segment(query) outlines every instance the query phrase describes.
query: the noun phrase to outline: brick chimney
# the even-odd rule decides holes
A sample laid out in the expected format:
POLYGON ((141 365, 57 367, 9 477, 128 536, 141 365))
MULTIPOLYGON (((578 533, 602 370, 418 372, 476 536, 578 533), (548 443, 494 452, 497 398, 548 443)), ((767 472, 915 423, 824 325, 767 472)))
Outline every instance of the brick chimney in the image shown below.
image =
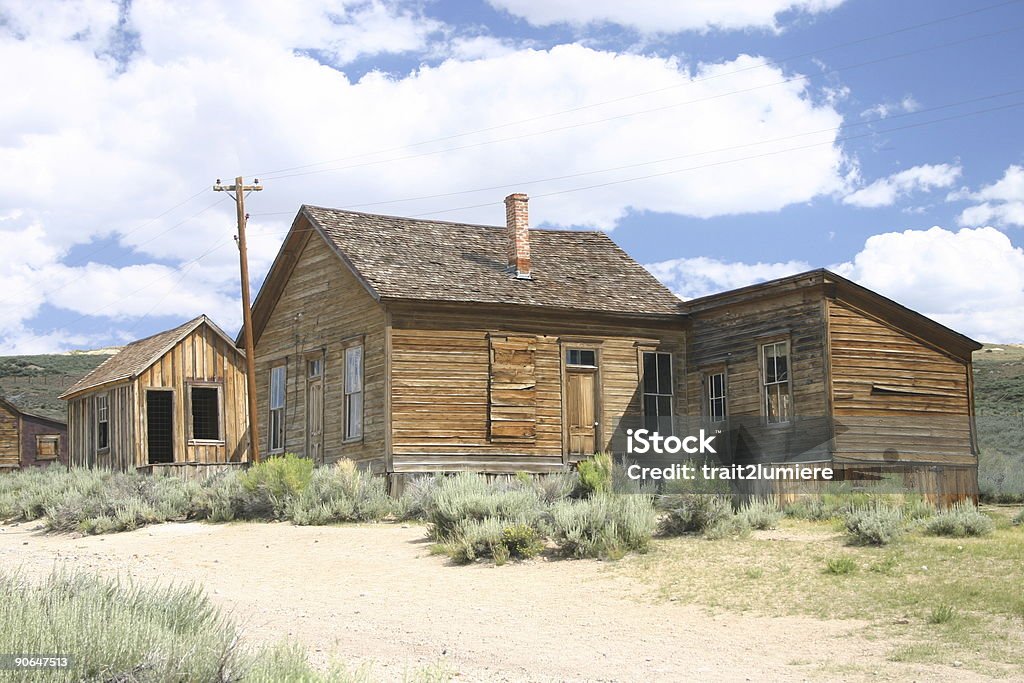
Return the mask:
POLYGON ((518 279, 531 279, 531 265, 529 236, 528 195, 521 193, 516 193, 505 197, 507 230, 508 236, 508 265, 510 270, 514 270, 518 279))

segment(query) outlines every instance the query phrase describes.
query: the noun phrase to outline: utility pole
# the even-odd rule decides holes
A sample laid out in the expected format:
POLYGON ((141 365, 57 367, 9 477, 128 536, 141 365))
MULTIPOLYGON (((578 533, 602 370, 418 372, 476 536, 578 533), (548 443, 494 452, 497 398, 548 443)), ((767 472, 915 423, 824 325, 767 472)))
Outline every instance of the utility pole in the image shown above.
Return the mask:
POLYGON ((252 323, 248 265, 245 227, 249 215, 245 213, 244 202, 246 193, 263 189, 258 179, 254 179, 254 185, 245 185, 242 176, 235 178, 235 184, 224 186, 218 178, 213 191, 234 192, 237 212, 237 242, 239 250, 241 286, 243 308, 244 344, 246 356, 250 461, 254 463, 260 463, 259 445, 254 344, 252 323))

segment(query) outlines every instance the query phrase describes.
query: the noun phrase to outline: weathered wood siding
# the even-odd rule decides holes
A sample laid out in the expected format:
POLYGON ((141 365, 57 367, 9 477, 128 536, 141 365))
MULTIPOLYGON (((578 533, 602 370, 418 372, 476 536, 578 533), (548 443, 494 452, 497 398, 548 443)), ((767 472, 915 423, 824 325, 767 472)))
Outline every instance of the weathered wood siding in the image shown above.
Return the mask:
POLYGON ((599 395, 599 447, 606 450, 621 418, 641 416, 639 350, 671 350, 676 365, 677 405, 682 401, 684 336, 681 323, 660 325, 614 321, 578 314, 543 314, 522 309, 498 310, 467 306, 391 304, 390 386, 392 467, 395 472, 474 470, 494 472, 524 471, 545 472, 563 468, 566 461, 563 430, 563 358, 567 345, 597 350, 599 395), (497 375, 499 396, 498 415, 515 419, 518 438, 508 438, 504 432, 490 438, 492 341, 496 339, 502 351, 508 339, 521 340, 533 363, 526 382, 516 383, 504 366, 497 375), (528 389, 530 406, 514 410, 513 405, 526 399, 509 392, 528 389))
POLYGON ((829 300, 828 305, 829 334, 831 341, 832 400, 838 425, 835 439, 837 460, 898 462, 913 461, 943 464, 971 464, 977 462, 972 447, 970 411, 970 362, 955 358, 841 301, 829 300))
POLYGON ((286 370, 285 437, 284 451, 306 456, 307 357, 323 351, 324 366, 323 387, 324 420, 323 425, 323 462, 329 463, 344 458, 360 461, 375 469, 384 469, 386 402, 385 356, 386 318, 384 311, 321 237, 306 226, 305 244, 298 249, 296 262, 256 346, 257 397, 262 455, 268 455, 269 377, 271 368, 284 363, 286 370), (344 351, 347 346, 361 341, 363 345, 363 435, 361 439, 347 442, 344 437, 344 351))
POLYGON ((207 464, 244 462, 247 458, 247 401, 244 357, 236 347, 203 323, 137 377, 135 395, 134 457, 133 465, 137 467, 148 465, 147 389, 171 389, 173 396, 173 454, 175 463, 203 463, 207 464), (220 428, 222 439, 217 442, 195 442, 190 440, 191 421, 190 388, 194 382, 204 386, 216 386, 220 392, 220 428))
POLYGON ((134 384, 126 381, 70 399, 68 403, 68 422, 69 456, 72 465, 107 468, 125 471, 135 466, 136 460, 135 444, 136 420, 134 384), (100 394, 107 394, 109 403, 109 447, 101 451, 96 449, 96 419, 94 398, 100 394))
POLYGON ((21 445, 19 424, 20 420, 20 415, 0 403, 0 468, 17 468, 21 465, 20 451, 21 445))
POLYGON ((731 455, 741 459, 776 461, 798 456, 807 461, 829 459, 828 399, 823 298, 820 288, 796 288, 776 296, 737 301, 691 314, 687 369, 688 415, 702 420, 708 413, 704 375, 709 369, 726 373, 726 412, 730 429, 742 427, 750 438, 737 444, 734 432, 731 455), (784 425, 764 425, 764 393, 760 353, 761 345, 776 341, 789 341, 792 411, 795 421, 784 425))

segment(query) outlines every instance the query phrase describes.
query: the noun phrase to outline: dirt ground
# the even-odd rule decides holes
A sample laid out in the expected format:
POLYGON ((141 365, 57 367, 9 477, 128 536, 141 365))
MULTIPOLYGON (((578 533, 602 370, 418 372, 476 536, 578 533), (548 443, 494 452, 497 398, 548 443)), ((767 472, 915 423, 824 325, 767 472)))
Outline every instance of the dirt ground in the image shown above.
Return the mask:
POLYGON ((167 524, 122 534, 80 538, 43 533, 36 523, 0 527, 0 567, 38 573, 60 564, 148 581, 198 583, 243 626, 247 639, 273 642, 289 636, 306 645, 317 663, 335 657, 352 665, 367 665, 380 680, 397 680, 423 669, 443 670, 465 681, 595 681, 972 680, 972 673, 957 669, 892 663, 885 659, 892 643, 864 639, 857 621, 830 621, 801 616, 773 618, 741 613, 712 613, 701 607, 667 602, 623 576, 613 562, 539 560, 502 566, 451 566, 445 558, 430 555, 423 526, 378 525, 298 528, 287 524, 167 524))

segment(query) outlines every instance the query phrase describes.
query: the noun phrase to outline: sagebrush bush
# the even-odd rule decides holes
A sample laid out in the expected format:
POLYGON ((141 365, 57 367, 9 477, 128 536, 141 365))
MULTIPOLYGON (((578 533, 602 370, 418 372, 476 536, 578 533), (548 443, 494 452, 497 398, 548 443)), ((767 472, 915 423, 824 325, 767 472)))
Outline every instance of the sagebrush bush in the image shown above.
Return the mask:
POLYGON ((441 473, 433 475, 423 475, 411 478, 407 481, 395 506, 395 514, 397 518, 404 520, 427 520, 427 511, 431 505, 435 494, 444 477, 441 473))
POLYGON ((561 501, 553 505, 550 511, 553 539, 562 555, 574 557, 594 557, 616 559, 630 551, 647 552, 656 524, 656 513, 651 495, 624 495, 598 494, 586 499, 561 501))
POLYGON ((737 515, 733 515, 719 520, 704 530, 704 537, 709 540, 719 540, 727 538, 743 538, 748 536, 752 528, 746 519, 737 515))
POLYGON ((611 492, 613 484, 613 476, 614 464, 612 455, 608 453, 598 453, 591 457, 579 462, 577 467, 582 493, 588 496, 592 496, 611 492))
POLYGON ((686 533, 702 533, 733 517, 732 505, 728 497, 716 494, 684 494, 672 498, 672 506, 662 518, 658 530, 661 536, 676 536, 686 533))
POLYGON ((252 466, 240 474, 240 482, 247 496, 243 501, 242 517, 250 518, 262 518, 283 519, 286 515, 289 507, 308 485, 311 479, 314 465, 313 461, 290 454, 268 458, 252 466))
POLYGON ((775 498, 768 498, 752 499, 744 504, 736 514, 753 529, 761 530, 776 529, 783 515, 775 498))
POLYGON ((566 471, 532 477, 532 485, 536 488, 541 499, 546 504, 551 504, 560 500, 564 500, 574 495, 581 487, 580 477, 578 471, 566 471))
MULTIPOLYGON (((67 669, 46 671, 46 681, 187 681, 195 683, 305 681, 310 683, 357 680, 336 667, 324 675, 312 668, 304 652, 291 642, 267 648, 243 647, 237 626, 207 599, 199 587, 164 587, 144 586, 89 574, 56 572, 40 580, 30 580, 20 575, 0 574, 0 653, 68 653, 74 656, 74 665, 67 669)), ((3 680, 39 680, 39 671, 26 671, 24 677, 12 676, 3 680)))
POLYGON ((436 540, 444 542, 453 536, 457 524, 464 520, 480 520, 492 518, 504 524, 537 526, 545 507, 534 487, 509 486, 496 483, 492 484, 482 475, 470 473, 460 473, 454 476, 447 477, 439 482, 428 505, 426 516, 430 524, 430 535, 436 540))
POLYGON ((900 509, 877 506, 868 506, 848 512, 845 518, 845 527, 851 542, 864 545, 886 545, 896 540, 903 535, 905 528, 904 515, 900 509))
POLYGON ((317 468, 308 484, 288 508, 288 517, 297 525, 320 525, 344 522, 378 521, 388 516, 394 507, 391 499, 386 490, 385 480, 361 469, 352 460, 341 460, 332 466, 317 468))
POLYGON ((925 522, 923 529, 925 533, 933 535, 952 537, 983 536, 990 534, 995 526, 992 519, 978 510, 970 503, 958 503, 952 507, 939 512, 925 522))

